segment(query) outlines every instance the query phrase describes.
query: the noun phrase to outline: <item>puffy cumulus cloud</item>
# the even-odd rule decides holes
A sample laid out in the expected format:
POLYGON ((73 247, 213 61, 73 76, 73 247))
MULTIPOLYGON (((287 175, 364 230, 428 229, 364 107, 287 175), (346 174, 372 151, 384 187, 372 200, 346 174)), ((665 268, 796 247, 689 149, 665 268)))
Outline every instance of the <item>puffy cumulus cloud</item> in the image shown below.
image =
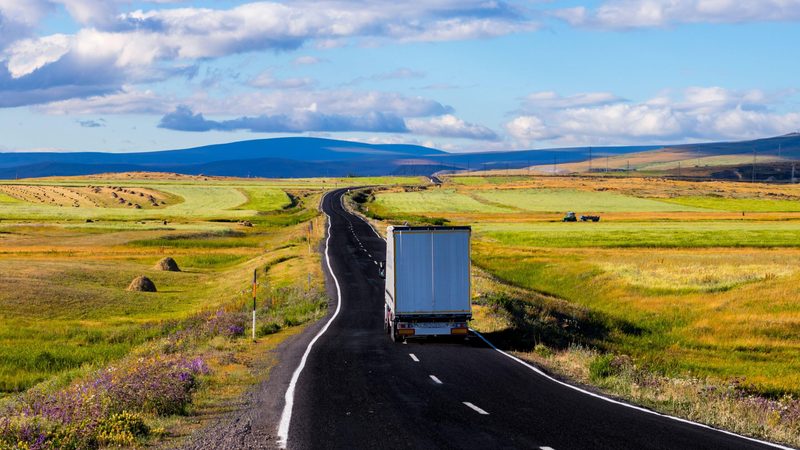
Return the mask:
POLYGON ((451 109, 440 106, 431 109, 423 99, 407 98, 390 94, 367 93, 365 101, 359 96, 346 98, 339 92, 319 92, 314 102, 306 103, 302 95, 294 96, 281 94, 260 96, 261 107, 245 104, 244 97, 238 111, 244 111, 245 115, 234 119, 220 120, 207 119, 204 114, 194 112, 205 105, 206 114, 229 116, 232 109, 197 98, 191 99, 196 106, 181 104, 162 117, 158 127, 180 131, 222 131, 245 130, 255 132, 307 132, 311 133, 330 132, 366 132, 410 134, 476 140, 498 140, 497 134, 489 128, 464 121, 449 113, 451 109), (414 105, 415 100, 423 101, 421 105, 414 105))
POLYGON ((438 117, 409 119, 406 123, 410 132, 423 135, 441 137, 472 139, 473 140, 497 140, 498 136, 494 131, 482 125, 467 122, 451 114, 439 116, 438 117))
POLYGON ((555 10, 554 15, 573 25, 614 29, 629 29, 651 27, 664 27, 687 23, 730 23, 784 21, 800 21, 800 0, 750 0, 746 1, 726 0, 608 0, 596 8, 576 7, 555 10))
MULTIPOLYGON (((110 86, 152 81, 183 74, 199 61, 245 52, 271 50, 294 50, 311 41, 320 44, 358 39, 374 41, 426 41, 483 38, 530 30, 536 27, 526 11, 503 1, 465 0, 439 0, 409 4, 384 0, 313 2, 257 2, 244 4, 228 9, 192 8, 151 9, 116 14, 116 6, 126 0, 31 0, 44 10, 59 2, 85 27, 72 35, 57 35, 32 38, 26 33, 18 34, 26 39, 6 43, 0 54, 0 78, 8 73, 0 86, 0 96, 14 95, 16 104, 61 100, 88 93, 73 86, 94 87, 89 93, 110 86), (49 91, 48 95, 34 94, 43 90, 49 91)), ((12 19, 21 26, 40 20, 40 16, 28 18, 17 11, 26 11, 20 0, 0 0, 0 16, 4 24, 12 19)), ((319 62, 306 58, 297 63, 319 62)))
POLYGON ((70 50, 72 37, 62 34, 57 34, 37 39, 27 39, 15 42, 11 47, 6 50, 5 56, 8 62, 6 66, 8 71, 13 78, 18 78, 31 73, 44 66, 59 60, 70 50))
POLYGON ((778 113, 774 107, 779 101, 780 93, 768 94, 759 90, 733 91, 717 87, 693 87, 684 90, 678 97, 663 95, 637 104, 621 100, 607 104, 584 105, 579 102, 574 106, 552 109, 550 105, 521 114, 504 125, 509 136, 521 144, 547 143, 551 145, 599 145, 637 143, 661 143, 669 141, 677 141, 719 139, 748 139, 790 132, 800 127, 800 113, 778 113))
POLYGON ((186 106, 179 106, 175 111, 164 116, 158 126, 162 128, 181 131, 230 131, 243 130, 268 133, 277 132, 336 132, 347 131, 370 132, 404 132, 408 131, 402 118, 394 115, 377 112, 360 115, 324 114, 314 110, 298 111, 292 114, 245 116, 233 119, 219 121, 206 119, 202 114, 194 112, 186 106))
POLYGON ((515 140, 523 142, 529 142, 544 141, 552 139, 556 137, 555 130, 548 127, 540 117, 533 115, 525 115, 516 117, 505 125, 507 131, 515 140))
POLYGON ((38 24, 51 8, 50 2, 44 0, 0 0, 0 51, 15 40, 29 38, 38 24))

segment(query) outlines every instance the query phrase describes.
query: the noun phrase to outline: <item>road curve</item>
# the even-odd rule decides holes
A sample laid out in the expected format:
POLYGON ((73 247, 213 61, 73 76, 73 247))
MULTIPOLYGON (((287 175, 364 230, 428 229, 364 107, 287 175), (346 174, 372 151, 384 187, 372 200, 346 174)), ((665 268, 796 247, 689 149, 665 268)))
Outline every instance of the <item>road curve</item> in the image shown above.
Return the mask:
MULTIPOLYGON (((341 289, 340 311, 311 349, 294 386, 287 445, 289 449, 449 448, 618 449, 761 449, 774 447, 733 435, 637 410, 576 391, 531 370, 473 337, 468 344, 442 341, 410 341, 406 344, 394 344, 383 331, 383 284, 375 261, 384 260, 385 243, 364 221, 344 210, 340 198, 347 190, 337 190, 324 197, 322 206, 330 221, 326 268, 330 267, 341 289)), ((329 291, 335 300, 337 292, 329 286, 329 291)))

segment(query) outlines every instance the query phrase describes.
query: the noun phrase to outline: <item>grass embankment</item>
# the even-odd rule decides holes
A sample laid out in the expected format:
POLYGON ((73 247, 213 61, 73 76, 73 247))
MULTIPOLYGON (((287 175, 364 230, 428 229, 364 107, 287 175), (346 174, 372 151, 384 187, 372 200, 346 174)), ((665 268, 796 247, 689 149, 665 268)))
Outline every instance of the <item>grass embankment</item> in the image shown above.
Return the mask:
POLYGON ((326 303, 318 254, 308 251, 308 239, 319 243, 324 228, 316 210, 320 191, 294 191, 295 204, 288 204, 289 196, 266 182, 260 186, 251 182, 247 189, 198 185, 169 186, 170 195, 180 195, 182 200, 158 211, 172 210, 169 223, 138 221, 141 210, 126 210, 98 205, 65 208, 22 201, 5 202, 4 219, 0 227, 0 272, 10 275, 0 278, 0 400, 0 449, 7 445, 34 445, 38 438, 58 447, 85 448, 139 444, 155 438, 190 433, 195 423, 229 408, 230 401, 258 379, 250 370, 257 365, 264 374, 273 362, 265 354, 286 336, 297 332, 298 326, 323 315, 326 303), (250 288, 254 269, 259 277, 258 343, 245 338, 249 333, 250 288), (125 291, 130 280, 141 273, 153 279, 159 291, 155 293, 125 291), (167 255, 174 257, 182 272, 165 272, 155 269, 156 261, 167 255), (51 219, 28 222, 30 207, 44 208, 51 219), (87 223, 85 219, 88 211, 103 220, 87 223), (317 221, 313 234, 308 236, 307 220, 317 221), (153 395, 132 397, 128 393, 150 390, 153 395), (233 210, 243 204, 255 209, 233 210), (208 217, 226 222, 208 222, 208 217))
POLYGON ((360 202, 362 212, 390 221, 426 222, 433 220, 474 226, 473 261, 489 281, 476 283, 477 306, 475 326, 489 332, 495 341, 557 372, 659 410, 777 441, 800 445, 800 403, 793 398, 800 394, 800 307, 794 300, 799 296, 800 221, 793 213, 800 198, 798 187, 723 183, 667 182, 655 179, 536 178, 514 177, 486 179, 454 177, 461 184, 421 192, 379 191, 374 202, 360 202), (566 210, 603 215, 601 223, 560 223, 566 210))

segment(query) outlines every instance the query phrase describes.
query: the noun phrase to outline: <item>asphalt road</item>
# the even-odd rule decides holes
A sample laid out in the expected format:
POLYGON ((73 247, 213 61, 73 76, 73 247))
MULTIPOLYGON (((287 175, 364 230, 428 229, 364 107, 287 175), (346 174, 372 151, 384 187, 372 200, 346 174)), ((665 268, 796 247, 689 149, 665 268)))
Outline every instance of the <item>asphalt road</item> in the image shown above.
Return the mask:
MULTIPOLYGON (((340 202, 344 189, 330 193, 323 201, 323 209, 330 217, 329 262, 341 290, 341 304, 339 313, 311 349, 304 368, 297 378, 288 430, 288 449, 449 448, 492 449, 496 448, 569 449, 736 449, 771 448, 764 444, 609 402, 564 386, 536 372, 490 347, 474 336, 468 344, 443 341, 409 341, 405 344, 393 343, 383 331, 383 282, 374 261, 384 260, 385 244, 365 222, 345 211, 340 202)), ((328 283, 334 300, 337 294, 335 283, 328 283)))

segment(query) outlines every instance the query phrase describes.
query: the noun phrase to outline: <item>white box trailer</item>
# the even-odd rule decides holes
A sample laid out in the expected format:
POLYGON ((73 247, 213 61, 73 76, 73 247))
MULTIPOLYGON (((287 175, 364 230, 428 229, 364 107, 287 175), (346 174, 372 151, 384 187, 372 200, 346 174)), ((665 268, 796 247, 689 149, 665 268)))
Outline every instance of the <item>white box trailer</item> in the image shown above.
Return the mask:
POLYGON ((390 226, 387 230, 387 243, 385 271, 385 330, 395 340, 412 336, 468 335, 467 321, 472 318, 470 279, 470 227, 426 227, 390 226))

